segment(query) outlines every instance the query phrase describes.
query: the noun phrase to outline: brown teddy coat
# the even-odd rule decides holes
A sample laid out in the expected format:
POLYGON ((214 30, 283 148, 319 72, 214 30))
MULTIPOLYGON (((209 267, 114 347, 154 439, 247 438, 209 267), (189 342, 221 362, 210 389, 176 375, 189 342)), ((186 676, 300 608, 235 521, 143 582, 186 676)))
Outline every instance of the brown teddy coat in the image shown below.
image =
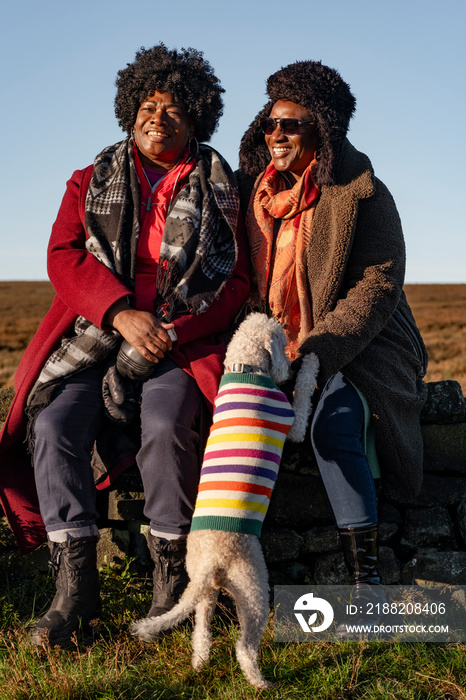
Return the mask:
MULTIPOLYGON (((427 353, 403 291, 405 267, 405 246, 400 220, 393 198, 383 183, 375 177, 369 158, 356 150, 346 138, 334 185, 322 185, 321 196, 315 211, 307 257, 307 273, 314 327, 299 349, 302 354, 314 352, 320 360, 319 388, 336 372, 341 371, 364 395, 370 408, 376 437, 376 446, 383 477, 393 476, 412 494, 419 493, 422 481, 423 442, 420 427, 420 413, 426 398, 426 387, 422 380, 427 366, 427 353)), ((244 210, 248 203, 255 179, 238 172, 238 177, 244 210)))

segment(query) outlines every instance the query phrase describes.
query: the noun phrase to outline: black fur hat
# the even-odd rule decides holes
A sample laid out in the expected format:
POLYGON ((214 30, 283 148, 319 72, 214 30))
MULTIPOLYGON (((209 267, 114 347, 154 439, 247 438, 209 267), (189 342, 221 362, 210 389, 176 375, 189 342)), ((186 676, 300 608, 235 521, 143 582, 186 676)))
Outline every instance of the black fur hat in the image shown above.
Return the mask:
POLYGON ((319 166, 316 175, 317 182, 321 185, 334 183, 339 157, 348 129, 350 120, 355 110, 356 102, 348 84, 343 80, 337 71, 324 65, 319 61, 298 61, 281 69, 267 79, 267 93, 270 100, 258 114, 242 138, 240 149, 240 169, 247 174, 256 176, 265 169, 270 161, 270 155, 259 124, 261 118, 269 115, 274 104, 279 100, 291 101, 309 110, 312 118, 316 123, 321 143, 319 166))

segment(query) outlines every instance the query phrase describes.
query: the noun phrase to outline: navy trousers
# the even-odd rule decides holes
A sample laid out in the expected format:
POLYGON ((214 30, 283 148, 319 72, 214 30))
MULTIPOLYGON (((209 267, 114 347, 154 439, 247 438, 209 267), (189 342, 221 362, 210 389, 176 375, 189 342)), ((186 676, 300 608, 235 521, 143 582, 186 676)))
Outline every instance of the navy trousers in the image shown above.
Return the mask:
MULTIPOLYGON (((199 427, 204 409, 204 400, 195 380, 166 357, 158 364, 156 375, 144 383, 141 398, 141 447, 137 455, 137 461, 142 477, 145 495, 145 514, 154 529, 176 535, 188 534, 197 493, 200 469, 201 441, 199 427)), ((49 406, 42 410, 36 421, 34 467, 40 510, 47 532, 73 532, 75 536, 84 536, 96 524, 95 488, 90 458, 95 439, 105 421, 102 394, 103 367, 98 366, 80 372, 64 381, 49 406)))

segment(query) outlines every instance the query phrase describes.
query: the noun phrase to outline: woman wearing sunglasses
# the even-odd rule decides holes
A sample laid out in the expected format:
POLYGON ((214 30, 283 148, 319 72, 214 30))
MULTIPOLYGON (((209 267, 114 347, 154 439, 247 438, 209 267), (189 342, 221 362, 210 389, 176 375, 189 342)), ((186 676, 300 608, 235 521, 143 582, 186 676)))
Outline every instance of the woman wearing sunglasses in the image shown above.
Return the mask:
POLYGON ((375 176, 368 157, 354 148, 346 137, 356 98, 336 71, 314 61, 300 61, 279 70, 267 80, 268 101, 241 140, 239 182, 255 277, 251 306, 267 311, 283 323, 288 339, 288 355, 298 370, 303 356, 313 352, 319 361, 318 385, 313 400, 310 434, 305 438, 314 452, 340 536, 347 566, 358 596, 383 596, 378 569, 376 477, 382 476, 383 485, 401 485, 413 495, 421 486, 423 449, 419 417, 427 392, 422 381, 427 361, 426 350, 404 295, 405 247, 398 213, 388 189, 375 176))

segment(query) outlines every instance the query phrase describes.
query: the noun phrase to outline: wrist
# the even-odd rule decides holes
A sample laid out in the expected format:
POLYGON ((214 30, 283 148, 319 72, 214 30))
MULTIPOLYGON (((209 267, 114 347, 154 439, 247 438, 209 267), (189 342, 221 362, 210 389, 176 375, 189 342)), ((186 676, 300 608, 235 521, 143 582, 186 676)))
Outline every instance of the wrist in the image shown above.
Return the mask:
POLYGON ((122 312, 132 310, 130 302, 130 297, 126 296, 116 301, 107 311, 104 317, 104 324, 109 327, 116 328, 115 323, 116 317, 122 312))

